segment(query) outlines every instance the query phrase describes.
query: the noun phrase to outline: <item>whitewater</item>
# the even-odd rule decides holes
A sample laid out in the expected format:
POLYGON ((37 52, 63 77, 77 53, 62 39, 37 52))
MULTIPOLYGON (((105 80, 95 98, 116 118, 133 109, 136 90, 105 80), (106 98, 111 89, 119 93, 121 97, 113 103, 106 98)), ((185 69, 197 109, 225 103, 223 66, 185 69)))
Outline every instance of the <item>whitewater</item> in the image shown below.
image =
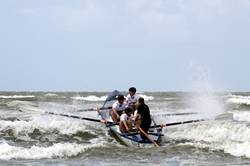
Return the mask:
POLYGON ((98 119, 99 117, 96 111, 83 111, 84 109, 101 107, 107 96, 107 92, 0 92, 0 165, 146 165, 246 165, 250 165, 250 93, 244 92, 229 92, 204 94, 187 92, 142 92, 138 95, 143 96, 151 111, 151 114, 157 124, 163 124, 167 123, 198 119, 206 119, 205 121, 197 123, 174 126, 164 128, 163 132, 164 136, 160 144, 160 148, 153 147, 149 148, 127 147, 123 145, 109 133, 108 129, 101 123, 93 122, 47 114, 46 112, 60 113, 98 119))

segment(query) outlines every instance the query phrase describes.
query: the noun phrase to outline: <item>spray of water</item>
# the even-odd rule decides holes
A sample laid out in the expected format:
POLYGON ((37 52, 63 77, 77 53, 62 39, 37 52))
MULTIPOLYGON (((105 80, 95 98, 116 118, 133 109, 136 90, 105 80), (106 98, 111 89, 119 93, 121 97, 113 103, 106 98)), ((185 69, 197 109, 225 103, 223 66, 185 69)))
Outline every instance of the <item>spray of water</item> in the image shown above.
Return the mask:
POLYGON ((194 73, 192 77, 192 93, 188 100, 190 106, 192 110, 199 113, 202 117, 207 118, 213 118, 218 115, 224 112, 224 105, 220 98, 219 98, 218 94, 212 86, 211 83, 209 75, 209 71, 207 68, 203 67, 194 67, 192 66, 194 73))

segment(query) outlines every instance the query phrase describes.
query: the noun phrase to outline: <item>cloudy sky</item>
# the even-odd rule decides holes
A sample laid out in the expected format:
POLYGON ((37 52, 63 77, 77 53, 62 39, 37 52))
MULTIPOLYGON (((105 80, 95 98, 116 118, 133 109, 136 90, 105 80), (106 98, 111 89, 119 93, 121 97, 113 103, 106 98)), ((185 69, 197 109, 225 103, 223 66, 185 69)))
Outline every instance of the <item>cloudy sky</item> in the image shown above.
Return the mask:
POLYGON ((192 90, 196 81, 203 82, 204 86, 211 85, 216 90, 249 91, 250 87, 250 0, 70 0, 5 0, 0 0, 0 7, 0 90, 42 90, 63 91, 67 90, 86 91, 103 91, 115 89, 126 90, 131 86, 136 86, 139 90, 148 91, 163 91, 192 90))

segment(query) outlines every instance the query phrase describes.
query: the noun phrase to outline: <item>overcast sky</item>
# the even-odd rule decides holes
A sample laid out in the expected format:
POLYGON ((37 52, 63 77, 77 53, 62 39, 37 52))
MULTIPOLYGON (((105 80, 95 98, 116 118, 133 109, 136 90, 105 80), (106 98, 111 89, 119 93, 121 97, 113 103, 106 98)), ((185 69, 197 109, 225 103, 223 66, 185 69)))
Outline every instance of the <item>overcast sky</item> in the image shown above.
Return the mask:
POLYGON ((69 0, 0 0, 0 90, 45 90, 59 91, 63 90, 90 91, 103 91, 116 89, 127 90, 131 85, 142 91, 166 91, 191 90, 197 80, 210 85, 217 90, 250 91, 250 0, 69 0))

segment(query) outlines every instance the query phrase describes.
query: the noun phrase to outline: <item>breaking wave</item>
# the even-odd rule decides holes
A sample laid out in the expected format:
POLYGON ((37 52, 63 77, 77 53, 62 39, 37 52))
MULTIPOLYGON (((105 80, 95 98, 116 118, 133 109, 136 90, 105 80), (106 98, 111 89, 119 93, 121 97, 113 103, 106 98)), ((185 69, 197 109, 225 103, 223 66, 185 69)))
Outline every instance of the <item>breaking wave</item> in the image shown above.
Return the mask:
POLYGON ((22 99, 35 98, 35 96, 33 95, 12 95, 10 96, 0 95, 0 99, 22 99))
POLYGON ((29 133, 31 133, 36 129, 43 132, 50 132, 57 131, 61 133, 62 134, 70 135, 76 133, 80 131, 88 131, 85 126, 83 121, 75 120, 73 120, 65 118, 56 119, 52 117, 47 117, 46 119, 40 118, 35 118, 31 121, 22 121, 24 120, 16 121, 10 121, 0 120, 0 131, 3 132, 11 129, 13 132, 13 134, 16 138, 20 135, 25 135, 29 133))
MULTIPOLYGON (((83 97, 84 96, 70 97, 75 100, 90 101, 94 101, 92 102, 99 101, 105 101, 107 98, 107 96, 103 96, 99 97, 94 95, 89 95, 91 96, 83 97)), ((143 94, 139 94, 139 96, 145 98, 143 99, 147 101, 151 100, 154 100, 154 97, 152 96, 148 96, 143 94)))
POLYGON ((76 97, 70 97, 75 100, 92 101, 105 101, 107 97, 108 96, 104 96, 98 97, 99 96, 89 95, 91 96, 84 97, 80 96, 76 97))
POLYGON ((59 95, 52 93, 48 93, 43 96, 50 97, 55 97, 59 95))
POLYGON ((250 157, 250 139, 249 141, 250 129, 249 124, 245 123, 237 123, 232 121, 224 122, 219 122, 214 121, 213 123, 205 123, 193 125, 179 126, 177 130, 177 128, 168 129, 167 137, 171 139, 175 139, 176 140, 180 139, 189 140, 185 145, 190 145, 201 148, 208 148, 212 150, 219 151, 223 151, 234 156, 241 157, 250 157))
POLYGON ((13 159, 35 159, 52 158, 56 158, 73 157, 85 152, 87 150, 91 148, 104 146, 103 142, 92 144, 85 145, 81 144, 71 143, 57 143, 51 146, 47 147, 33 146, 29 148, 20 147, 12 146, 5 142, 4 143, 0 143, 0 159, 8 160, 13 159))
POLYGON ((139 94, 139 96, 144 98, 145 102, 146 101, 154 100, 154 97, 152 96, 148 96, 143 94, 139 94))
POLYGON ((237 104, 241 104, 250 105, 250 96, 243 96, 235 95, 231 95, 229 99, 226 101, 229 103, 237 104))
POLYGON ((233 114, 233 119, 239 121, 241 121, 250 122, 250 112, 248 111, 236 111, 232 112, 233 114))

